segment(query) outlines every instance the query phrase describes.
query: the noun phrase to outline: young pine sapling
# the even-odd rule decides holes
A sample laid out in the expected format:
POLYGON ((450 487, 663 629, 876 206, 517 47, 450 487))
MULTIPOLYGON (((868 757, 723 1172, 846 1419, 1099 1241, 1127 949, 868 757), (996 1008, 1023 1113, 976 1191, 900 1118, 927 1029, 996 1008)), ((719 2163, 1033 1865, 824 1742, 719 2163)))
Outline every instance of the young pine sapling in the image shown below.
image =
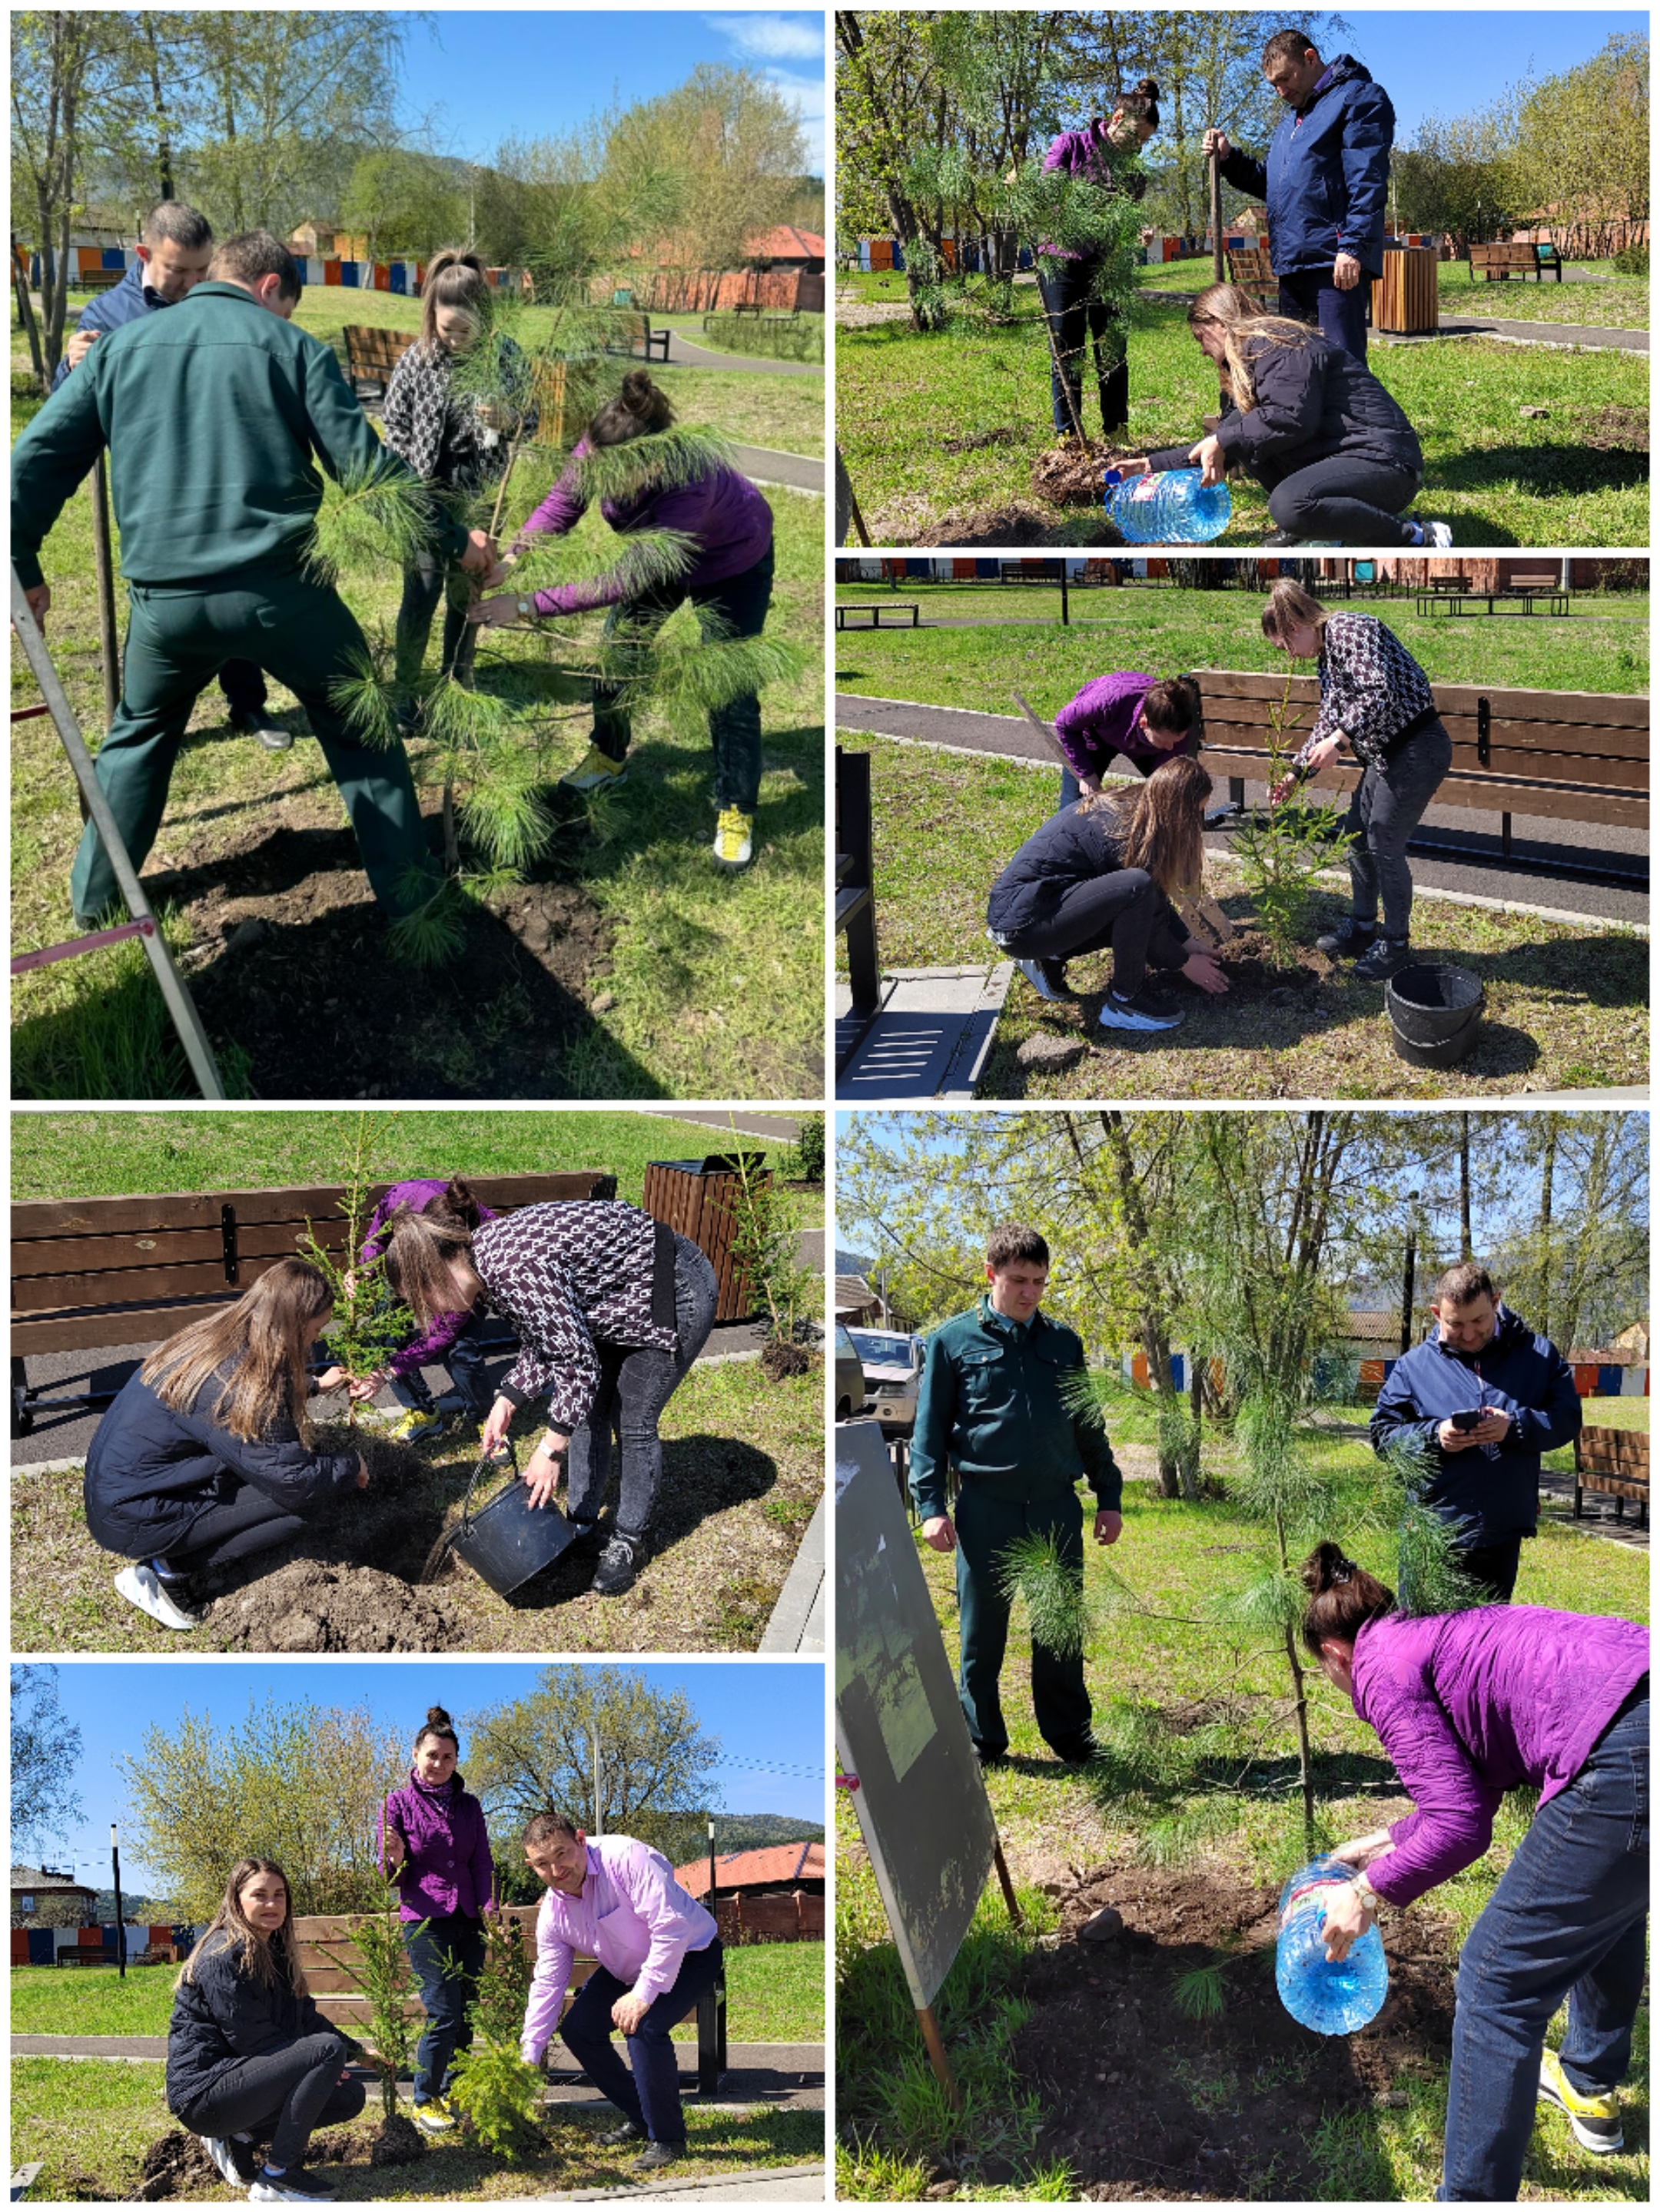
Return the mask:
MULTIPOLYGON (((1341 799, 1328 802, 1305 796, 1310 786, 1300 782, 1284 799, 1246 817, 1231 833, 1229 848, 1240 867, 1275 966, 1290 967, 1305 930, 1320 875, 1341 863, 1350 841, 1342 828, 1347 805, 1341 799)), ((1287 677, 1280 699, 1270 706, 1269 758, 1265 777, 1271 791, 1293 775, 1294 734, 1298 714, 1291 702, 1291 678, 1287 677)))

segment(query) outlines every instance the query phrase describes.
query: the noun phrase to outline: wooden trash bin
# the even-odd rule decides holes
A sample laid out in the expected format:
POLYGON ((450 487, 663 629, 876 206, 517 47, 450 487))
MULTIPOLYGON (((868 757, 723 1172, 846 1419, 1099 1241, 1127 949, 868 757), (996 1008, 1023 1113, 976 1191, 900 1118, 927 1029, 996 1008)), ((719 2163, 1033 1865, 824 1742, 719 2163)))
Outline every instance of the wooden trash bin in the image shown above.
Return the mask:
MULTIPOLYGON (((696 1244, 712 1263, 717 1280, 716 1324, 747 1318, 755 1310, 754 1296, 747 1277, 733 1262, 732 1249, 738 1226, 740 1186, 739 1155, 723 1154, 696 1159, 648 1162, 646 1170, 642 1202, 644 1210, 696 1244)), ((740 1156, 746 1171, 760 1185, 770 1184, 771 1174, 763 1152, 745 1152, 740 1156)))
POLYGON ((1428 335, 1438 331, 1438 251, 1433 247, 1398 246, 1385 243, 1383 275, 1374 283, 1372 294, 1372 321, 1377 331, 1399 335, 1428 335))

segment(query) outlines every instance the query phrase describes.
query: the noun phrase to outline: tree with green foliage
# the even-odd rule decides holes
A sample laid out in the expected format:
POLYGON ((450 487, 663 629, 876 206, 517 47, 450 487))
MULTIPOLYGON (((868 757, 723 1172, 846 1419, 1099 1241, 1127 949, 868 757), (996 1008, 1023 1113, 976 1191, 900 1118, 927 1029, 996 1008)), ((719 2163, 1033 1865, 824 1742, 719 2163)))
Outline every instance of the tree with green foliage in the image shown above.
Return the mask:
POLYGON ((796 1342, 816 1295, 816 1278, 800 1261, 796 1208, 760 1155, 749 1153, 739 1147, 732 1155, 737 1188, 732 1199, 733 1233, 730 1249, 734 1272, 745 1283, 764 1338, 784 1344, 796 1342))
POLYGON ((73 1771, 82 1752, 82 1731, 62 1710, 57 1666, 25 1663, 13 1666, 10 1687, 10 1820, 13 1845, 38 1850, 51 1839, 62 1839, 82 1819, 82 1802, 73 1785, 73 1771))
POLYGON ((1269 706, 1268 761, 1264 775, 1270 795, 1268 805, 1244 816, 1230 835, 1230 850, 1239 866, 1275 966, 1290 966, 1303 937, 1323 872, 1340 865, 1352 839, 1344 830, 1347 800, 1323 801, 1305 795, 1310 788, 1293 766, 1296 726, 1300 713, 1291 702, 1291 678, 1287 676, 1280 699, 1269 706))
POLYGON ((423 2017, 411 2002, 419 1996, 419 1985, 408 1953, 407 1940, 423 1932, 429 1923, 426 1919, 408 1924, 400 1919, 395 1892, 387 1890, 380 1910, 352 1921, 342 1934, 316 1938, 318 1945, 360 1990, 368 2002, 364 2043, 380 2083, 384 2122, 389 2124, 398 2117, 398 2084, 410 2067, 422 2029, 423 2017))
POLYGON ((666 1814, 683 1820, 686 1807, 719 1803, 714 1770, 720 1741, 703 1734, 693 1704, 683 1691, 660 1691, 636 1670, 605 1666, 550 1666, 542 1670, 534 1690, 508 1705, 467 1717, 470 1781, 495 1821, 516 1832, 536 1813, 551 1809, 564 1813, 592 1832, 625 1832, 651 1842, 648 1824, 666 1814))
MULTIPOLYGON (((338 1212, 344 1225, 344 1249, 338 1260, 309 1220, 299 1243, 300 1255, 325 1277, 333 1310, 327 1333, 328 1347, 348 1377, 359 1382, 384 1368, 392 1353, 413 1340, 417 1332, 413 1315, 392 1292, 386 1275, 384 1256, 366 1261, 361 1255, 374 1210, 374 1153, 381 1127, 360 1113, 345 1170, 338 1212)), ((359 1400, 349 1389, 346 1411, 349 1425, 356 1425, 359 1400)))
POLYGON ((491 1913, 484 1923, 484 1961, 467 2017, 472 2037, 469 2046, 454 2056, 447 2099, 462 2113, 470 2132, 492 2155, 511 2160, 541 2147, 540 2115, 544 2085, 540 2071, 520 2058, 520 2037, 532 1978, 523 1927, 515 1920, 491 1913))

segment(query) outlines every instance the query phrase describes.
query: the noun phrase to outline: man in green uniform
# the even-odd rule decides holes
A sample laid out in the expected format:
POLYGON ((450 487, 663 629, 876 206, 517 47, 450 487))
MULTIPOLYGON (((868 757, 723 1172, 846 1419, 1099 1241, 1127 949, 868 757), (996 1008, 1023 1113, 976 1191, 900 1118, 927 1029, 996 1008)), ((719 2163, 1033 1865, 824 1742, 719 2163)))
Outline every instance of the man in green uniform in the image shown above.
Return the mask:
MULTIPOLYGON (((1011 1224, 994 1231, 986 1251, 987 1290, 976 1310, 944 1322, 929 1338, 918 1399, 909 1477, 924 1538, 935 1550, 956 1550, 960 1638, 959 1692, 969 1731, 982 1765, 1002 1761, 1008 1747, 997 1684, 1006 1643, 1009 1605, 1000 1587, 1000 1554, 1018 1536, 1049 1534, 1082 1587, 1082 1510, 1076 1486, 1081 1473, 1096 1495, 1095 1541, 1111 1545, 1122 1534, 1122 1479, 1103 1429, 1071 1413, 1062 1399, 1062 1383, 1085 1364, 1080 1338, 1038 1311, 1050 1264, 1047 1243, 1033 1228, 1011 1224), (955 1521, 947 1511, 947 1469, 955 1467, 959 1482, 955 1521)), ((1092 1756, 1091 1712, 1081 1655, 1065 1656, 1033 1640, 1031 1692, 1038 1729, 1061 1759, 1079 1763, 1092 1756)))
MULTIPOLYGON (((105 335, 36 416, 13 452, 12 557, 38 622, 51 605, 40 559, 41 544, 103 446, 110 448, 112 491, 131 608, 120 703, 97 757, 97 772, 136 868, 141 869, 161 823, 173 768, 196 697, 228 659, 252 660, 288 686, 303 704, 349 812, 372 889, 390 915, 410 912, 438 887, 408 763, 401 745, 370 746, 351 732, 329 689, 368 659, 362 629, 337 592, 306 568, 322 486, 313 460, 339 481, 409 473, 372 433, 330 347, 290 324, 302 285, 294 258, 270 233, 252 232, 216 247, 208 276, 174 307, 105 335)), ((112 867, 90 823, 75 862, 71 887, 76 921, 92 927, 119 898, 112 867)), ((435 514, 435 540, 471 572, 487 573, 498 556, 488 536, 435 514)))

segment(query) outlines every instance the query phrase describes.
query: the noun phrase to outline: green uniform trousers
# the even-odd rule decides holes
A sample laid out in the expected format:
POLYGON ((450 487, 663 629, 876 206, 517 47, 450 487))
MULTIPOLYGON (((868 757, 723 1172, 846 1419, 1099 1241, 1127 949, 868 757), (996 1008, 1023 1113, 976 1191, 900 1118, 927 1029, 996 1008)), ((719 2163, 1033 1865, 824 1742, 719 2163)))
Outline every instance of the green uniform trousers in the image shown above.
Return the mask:
MULTIPOLYGON (((348 811, 371 886, 384 908, 396 916, 411 911, 439 886, 403 746, 372 747, 356 736, 330 697, 330 684, 356 672, 369 656, 356 620, 333 589, 295 574, 212 590, 130 586, 131 610, 120 704, 96 759, 96 771, 137 871, 141 871, 161 824, 173 767, 196 698, 228 660, 252 660, 289 687, 301 702, 348 811), (428 878, 424 891, 414 886, 411 870, 428 878)), ((94 827, 88 823, 70 880, 75 914, 82 927, 93 926, 119 897, 115 876, 94 827)))
MULTIPOLYGON (((958 1538, 957 1567, 960 1640, 959 1693, 970 1737, 982 1758, 1003 1754, 1009 1741, 1000 1705, 998 1680, 1006 1650, 1010 1608, 999 1584, 999 1556, 1012 1540, 1027 1534, 1052 1534, 1062 1559, 1074 1566, 1079 1586, 1083 1577, 1083 1510, 1076 1490, 1064 1490, 1040 1501, 1025 1502, 998 1497, 970 1479, 959 1489, 953 1516, 958 1538)), ((1091 1713, 1081 1654, 1065 1658, 1034 1640, 1031 1650, 1031 1691, 1037 1723, 1045 1741, 1061 1757, 1085 1756, 1090 1748, 1091 1713)))

